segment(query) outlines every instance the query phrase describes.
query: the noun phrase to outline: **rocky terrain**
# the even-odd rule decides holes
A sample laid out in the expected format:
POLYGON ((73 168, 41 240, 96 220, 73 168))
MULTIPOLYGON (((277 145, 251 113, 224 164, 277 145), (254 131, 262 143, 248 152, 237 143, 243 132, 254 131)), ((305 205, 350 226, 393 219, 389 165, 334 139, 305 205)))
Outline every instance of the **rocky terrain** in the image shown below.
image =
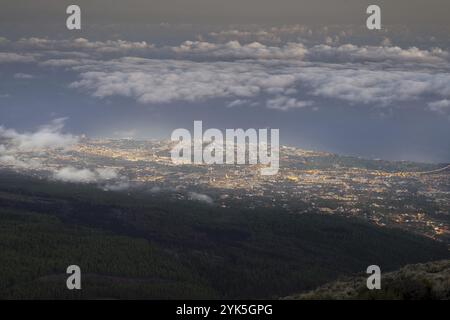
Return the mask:
POLYGON ((433 299, 441 300, 450 298, 450 260, 444 260, 440 261, 420 264, 407 265, 399 270, 382 275, 381 286, 381 290, 368 290, 366 286, 366 275, 359 275, 354 277, 342 279, 325 285, 315 290, 297 295, 290 296, 285 299, 297 299, 304 300, 317 299, 321 300, 326 299, 340 300, 369 299, 380 299, 418 300, 433 299))

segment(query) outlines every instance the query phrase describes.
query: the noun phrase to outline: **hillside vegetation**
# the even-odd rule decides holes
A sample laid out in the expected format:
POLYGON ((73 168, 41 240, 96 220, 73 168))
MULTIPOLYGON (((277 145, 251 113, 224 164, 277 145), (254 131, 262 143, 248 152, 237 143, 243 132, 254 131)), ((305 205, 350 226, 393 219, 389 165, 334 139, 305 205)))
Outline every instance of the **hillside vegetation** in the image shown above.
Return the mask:
POLYGON ((432 299, 446 300, 450 299, 450 259, 441 261, 410 265, 404 267, 397 271, 391 272, 382 276, 382 285, 380 290, 368 290, 366 286, 366 276, 362 275, 344 279, 324 285, 317 289, 310 292, 288 297, 286 299, 371 299, 421 300, 432 299))
POLYGON ((145 191, 123 192, 107 192, 92 186, 50 182, 2 171, 0 178, 0 298, 108 298, 115 299, 140 298, 144 299, 189 298, 276 298, 311 289, 342 276, 359 272, 372 264, 379 264, 385 270, 393 270, 407 264, 450 258, 447 248, 440 243, 399 230, 375 227, 360 221, 317 214, 300 215, 288 214, 281 210, 256 209, 252 210, 226 209, 194 201, 176 200, 165 194, 153 194, 145 191), (65 289, 66 267, 73 264, 80 265, 82 272, 82 290, 73 292, 65 289))

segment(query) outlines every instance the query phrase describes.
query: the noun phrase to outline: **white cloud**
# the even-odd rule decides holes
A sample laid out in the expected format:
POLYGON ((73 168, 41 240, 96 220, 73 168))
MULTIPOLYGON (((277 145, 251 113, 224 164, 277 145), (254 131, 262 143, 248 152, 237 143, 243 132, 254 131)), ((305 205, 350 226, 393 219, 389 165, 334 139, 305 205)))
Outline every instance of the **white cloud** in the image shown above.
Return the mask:
POLYGON ((78 137, 70 134, 66 134, 62 132, 64 125, 65 118, 54 119, 50 124, 41 127, 34 132, 30 132, 20 133, 13 129, 6 129, 0 125, 0 166, 5 166, 17 169, 36 170, 43 172, 48 172, 53 179, 66 182, 85 183, 96 183, 107 184, 108 190, 119 190, 127 183, 122 176, 119 176, 117 169, 108 167, 95 168, 91 169, 87 168, 77 168, 71 165, 67 165, 61 168, 53 165, 47 165, 45 160, 39 155, 44 155, 44 158, 53 156, 51 152, 57 152, 61 156, 72 148, 78 141, 78 137))
POLYGON ((61 133, 64 125, 65 118, 60 118, 52 121, 50 124, 40 127, 37 131, 33 132, 20 133, 13 129, 7 129, 0 125, 0 139, 5 140, 8 146, 8 149, 14 151, 33 151, 42 150, 47 148, 58 149, 66 149, 71 147, 78 141, 78 137, 68 134, 61 133))
POLYGON ((70 166, 59 169, 54 172, 53 177, 56 180, 67 182, 82 183, 95 183, 102 182, 118 178, 118 174, 116 170, 112 168, 100 168, 92 170, 87 168, 79 169, 70 166))
POLYGON ((96 173, 88 169, 79 169, 72 167, 66 167, 56 171, 54 174, 54 178, 57 180, 68 182, 84 183, 88 183, 96 181, 97 177, 96 173))
POLYGON ((14 78, 17 79, 33 79, 34 77, 33 75, 24 73, 16 73, 15 75, 14 73, 14 78))
POLYGON ((112 168, 99 168, 95 170, 97 174, 99 179, 104 180, 109 180, 118 178, 118 173, 116 169, 112 168))
POLYGON ((61 118, 53 121, 49 124, 41 127, 35 132, 30 132, 20 133, 13 129, 8 129, 0 125, 0 164, 17 168, 38 169, 42 168, 42 164, 38 160, 34 158, 33 153, 37 153, 49 150, 59 150, 64 151, 68 149, 78 142, 78 137, 68 134, 62 133, 65 119, 61 118))
POLYGON ((298 108, 302 108, 313 105, 313 101, 300 101, 294 98, 285 96, 278 96, 273 99, 268 100, 267 103, 267 108, 272 109, 284 111, 289 111, 287 110, 298 108))
POLYGON ((32 159, 26 157, 22 160, 20 156, 13 154, 9 154, 6 150, 2 153, 0 149, 1 156, 0 154, 0 165, 17 168, 20 169, 38 169, 41 167, 41 163, 38 160, 32 159))
POLYGON ((231 108, 236 107, 238 107, 251 104, 249 100, 243 99, 237 99, 227 104, 227 107, 231 108))
POLYGON ((437 112, 443 114, 444 114, 450 111, 450 100, 446 99, 442 100, 429 103, 428 106, 431 111, 437 112))
POLYGON ((172 50, 178 54, 183 56, 196 55, 204 56, 207 60, 208 58, 239 59, 302 59, 308 51, 302 43, 289 43, 281 47, 269 46, 256 42, 242 45, 237 41, 231 41, 224 44, 215 44, 207 42, 195 41, 186 41, 177 47, 173 47, 172 50))
POLYGON ((79 65, 81 64, 83 60, 69 59, 48 59, 50 60, 46 60, 40 63, 41 66, 48 67, 69 67, 79 65))
POLYGON ((29 54, 21 54, 10 52, 0 52, 0 64, 9 63, 28 63, 35 62, 35 59, 33 55, 29 54))
MULTIPOLYGON (((431 63, 448 62, 449 55, 447 51, 437 48, 425 50, 414 47, 405 49, 391 45, 390 39, 384 38, 381 46, 360 46, 349 44, 339 46, 335 45, 339 42, 339 36, 325 36, 326 43, 307 47, 304 43, 296 41, 287 41, 283 44, 270 45, 257 41, 245 43, 239 42, 242 36, 256 35, 267 36, 277 32, 298 33, 304 33, 310 30, 303 26, 291 26, 283 28, 274 28, 270 32, 262 30, 254 32, 233 30, 210 34, 217 36, 222 35, 232 36, 229 41, 216 43, 205 41, 185 41, 178 46, 168 47, 157 47, 144 41, 134 42, 121 40, 93 41, 83 38, 71 40, 54 40, 39 38, 25 38, 13 43, 12 48, 18 50, 35 50, 42 54, 52 55, 65 59, 69 56, 73 58, 100 58, 103 54, 126 55, 134 54, 144 57, 157 57, 164 56, 179 59, 193 58, 214 59, 301 59, 307 61, 338 62, 386 61, 431 63)), ((0 56, 7 60, 27 62, 35 61, 34 55, 2 52, 0 56)))
POLYGON ((446 97, 450 97, 450 74, 446 73, 434 73, 422 71, 371 70, 362 68, 358 69, 335 68, 328 66, 326 67, 318 67, 304 68, 302 72, 298 74, 298 78, 309 90, 310 94, 323 97, 338 99, 354 103, 367 104, 372 103, 382 105, 391 105, 396 102, 407 101, 411 101, 423 98, 427 95, 436 95, 446 97))
POLYGON ((188 196, 190 200, 193 200, 206 203, 208 204, 212 204, 214 203, 213 199, 209 196, 205 194, 202 194, 194 192, 189 192, 188 196))
MULTIPOLYGON (((392 106, 399 102, 423 100, 426 105, 430 96, 441 100, 450 98, 450 73, 449 52, 438 48, 420 49, 415 47, 403 48, 393 46, 388 38, 383 39, 381 46, 356 45, 352 44, 336 45, 340 36, 332 35, 327 28, 315 32, 329 44, 307 46, 300 42, 286 42, 282 45, 270 45, 255 41, 244 43, 235 40, 216 43, 205 41, 186 41, 177 46, 156 47, 146 42, 134 42, 118 40, 92 41, 82 38, 71 40, 53 40, 38 38, 29 38, 5 44, 14 48, 36 50, 39 54, 0 53, 0 61, 38 61, 41 67, 64 67, 79 73, 79 79, 69 86, 86 91, 96 97, 103 98, 118 96, 128 97, 144 104, 160 104, 176 102, 196 102, 218 99, 226 100, 224 105, 234 107, 259 105, 276 110, 291 110, 312 104, 317 97, 342 100, 352 104, 392 106)), ((261 36, 310 34, 311 30, 299 25, 251 31, 234 30, 212 33, 210 37, 254 38, 255 34, 261 36)))
POLYGON ((427 50, 422 50, 415 47, 404 49, 399 47, 385 46, 359 46, 351 44, 341 45, 342 46, 316 45, 309 49, 305 59, 311 61, 338 63, 371 62, 388 62, 409 63, 413 62, 418 63, 446 63, 449 56, 448 52, 438 48, 427 50))
POLYGON ((252 42, 256 41, 266 43, 270 43, 274 44, 278 43, 291 41, 295 39, 309 37, 313 35, 313 31, 309 27, 302 25, 286 25, 281 27, 259 28, 251 27, 243 29, 238 29, 234 28, 215 32, 210 32, 206 37, 216 41, 223 42, 235 40, 246 42, 252 42))
POLYGON ((16 44, 19 48, 26 49, 53 50, 82 50, 103 53, 127 53, 139 50, 144 50, 153 48, 154 46, 144 41, 138 42, 133 42, 121 40, 93 41, 83 38, 79 38, 72 40, 53 40, 49 39, 32 37, 33 38, 24 38, 19 40, 16 44))
POLYGON ((142 103, 166 103, 174 101, 185 101, 194 102, 214 98, 244 98, 257 96, 262 91, 283 91, 285 87, 294 82, 296 77, 288 74, 270 74, 268 70, 258 64, 225 62, 203 63, 188 61, 145 59, 140 58, 124 58, 81 68, 80 80, 70 86, 76 88, 86 89, 92 92, 94 96, 102 98, 117 95, 134 98, 142 103))
POLYGON ((71 87, 87 90, 97 97, 123 96, 133 98, 142 103, 166 103, 176 101, 198 102, 203 100, 219 98, 229 99, 228 106, 243 105, 242 101, 255 101, 263 99, 267 107, 275 109, 286 110, 305 106, 314 96, 341 100, 356 104, 366 104, 391 105, 397 102, 418 100, 432 95, 444 98, 450 97, 450 73, 421 69, 416 71, 405 68, 383 66, 379 69, 372 65, 356 64, 348 65, 325 63, 309 63, 297 61, 253 60, 226 62, 201 62, 173 60, 164 60, 137 58, 124 58, 75 68, 80 74, 80 80, 73 83, 71 87), (302 93, 303 97, 299 98, 298 93, 302 93))
POLYGON ((130 188, 130 183, 126 181, 120 181, 118 182, 105 184, 102 189, 106 191, 120 191, 125 190, 130 188))

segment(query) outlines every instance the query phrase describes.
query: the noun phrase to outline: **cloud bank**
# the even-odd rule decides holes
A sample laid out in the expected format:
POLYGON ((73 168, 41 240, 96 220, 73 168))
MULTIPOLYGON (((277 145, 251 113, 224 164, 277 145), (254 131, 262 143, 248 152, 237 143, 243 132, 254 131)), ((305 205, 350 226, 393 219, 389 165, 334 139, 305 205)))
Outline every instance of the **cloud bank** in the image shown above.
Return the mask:
POLYGON ((50 157, 52 152, 60 157, 73 148, 79 142, 79 137, 69 134, 63 132, 65 118, 60 118, 52 121, 48 124, 40 127, 34 132, 29 132, 21 133, 13 129, 7 129, 0 125, 0 166, 10 167, 16 169, 37 170, 43 172, 49 172, 49 177, 55 180, 67 182, 80 183, 107 183, 109 189, 117 189, 118 186, 115 180, 123 179, 115 168, 77 168, 71 165, 59 167, 47 166, 38 155, 45 154, 50 157))
POLYGON ((158 46, 144 41, 138 42, 120 40, 92 41, 82 38, 71 40, 54 40, 39 38, 27 38, 2 43, 11 51, 0 53, 0 63, 21 62, 34 62, 42 68, 60 68, 74 72, 78 79, 67 86, 98 98, 127 97, 142 104, 197 103, 212 100, 223 100, 224 106, 235 107, 258 106, 277 111, 288 111, 301 108, 316 107, 318 100, 330 99, 353 105, 375 107, 396 107, 408 102, 422 102, 425 110, 437 112, 446 112, 445 101, 450 99, 450 59, 448 51, 438 48, 420 49, 416 47, 404 48, 393 46, 390 39, 385 38, 379 46, 340 44, 337 36, 332 37, 324 29, 325 43, 310 45, 296 41, 263 43, 258 41, 246 42, 241 39, 252 38, 256 34, 262 38, 286 34, 309 34, 311 30, 301 26, 294 26, 254 32, 234 30, 210 33, 210 40, 185 41, 176 46, 158 46), (242 40, 228 41, 229 37, 242 40))
POLYGON ((67 182, 83 183, 87 183, 102 182, 118 178, 119 176, 116 169, 110 168, 100 168, 92 170, 84 168, 85 169, 78 169, 74 167, 70 166, 59 169, 54 172, 53 177, 56 180, 67 182))

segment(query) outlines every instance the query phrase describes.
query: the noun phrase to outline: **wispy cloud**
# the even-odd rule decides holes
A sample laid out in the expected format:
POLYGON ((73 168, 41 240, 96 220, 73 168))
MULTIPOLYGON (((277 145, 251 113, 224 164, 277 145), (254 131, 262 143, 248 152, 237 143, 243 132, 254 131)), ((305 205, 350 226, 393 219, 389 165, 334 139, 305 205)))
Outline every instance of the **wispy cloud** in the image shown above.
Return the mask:
POLYGON ((426 98, 431 95, 446 98, 450 98, 450 74, 433 70, 408 70, 395 67, 395 63, 390 67, 385 66, 378 68, 372 65, 345 66, 334 64, 275 61, 203 62, 146 59, 142 58, 124 58, 78 68, 80 80, 73 83, 71 87, 86 90, 96 97, 102 98, 114 96, 123 96, 135 99, 141 103, 166 103, 176 101, 196 102, 214 98, 232 99, 228 104, 236 106, 232 101, 247 99, 264 99, 267 107, 280 110, 311 105, 311 102, 306 103, 297 101, 312 101, 316 97, 336 99, 356 104, 376 104, 382 106, 393 106, 397 102, 412 101, 426 98), (303 97, 297 96, 300 91, 303 97), (283 100, 285 107, 280 106, 283 100))
POLYGON ((30 74, 22 73, 16 73, 15 75, 14 73, 14 78, 17 79, 26 80, 35 78, 34 77, 34 76, 30 74))
POLYGON ((188 195, 188 199, 197 201, 209 204, 213 204, 214 203, 213 199, 209 196, 208 195, 195 192, 189 192, 188 195))
POLYGON ((11 63, 31 63, 36 61, 35 57, 33 55, 29 54, 22 54, 11 52, 0 52, 0 64, 11 63))
POLYGON ((450 101, 449 99, 446 99, 442 100, 429 103, 428 106, 431 111, 437 112, 443 114, 450 112, 450 101))
POLYGON ((48 173, 49 178, 60 181, 76 183, 94 183, 101 184, 103 189, 112 190, 118 190, 129 184, 124 177, 120 175, 117 168, 105 167, 80 167, 72 165, 64 165, 58 166, 46 164, 39 155, 43 154, 47 157, 51 157, 52 152, 61 156, 70 151, 73 151, 79 141, 79 137, 63 132, 65 122, 67 118, 58 118, 32 132, 21 133, 14 129, 10 129, 0 126, 0 166, 4 166, 19 169, 35 170, 48 173))
POLYGON ((66 182, 85 183, 103 182, 106 181, 116 179, 119 177, 117 170, 112 168, 100 168, 92 170, 85 168, 80 169, 70 166, 56 170, 53 174, 54 179, 66 182))
POLYGON ((66 134, 62 132, 66 118, 59 118, 52 121, 50 124, 42 126, 35 132, 30 132, 20 133, 13 129, 8 129, 0 125, 0 138, 3 142, 3 144, 7 151, 14 152, 20 152, 41 151, 47 148, 56 149, 66 149, 71 147, 78 141, 78 137, 70 134, 66 134))

